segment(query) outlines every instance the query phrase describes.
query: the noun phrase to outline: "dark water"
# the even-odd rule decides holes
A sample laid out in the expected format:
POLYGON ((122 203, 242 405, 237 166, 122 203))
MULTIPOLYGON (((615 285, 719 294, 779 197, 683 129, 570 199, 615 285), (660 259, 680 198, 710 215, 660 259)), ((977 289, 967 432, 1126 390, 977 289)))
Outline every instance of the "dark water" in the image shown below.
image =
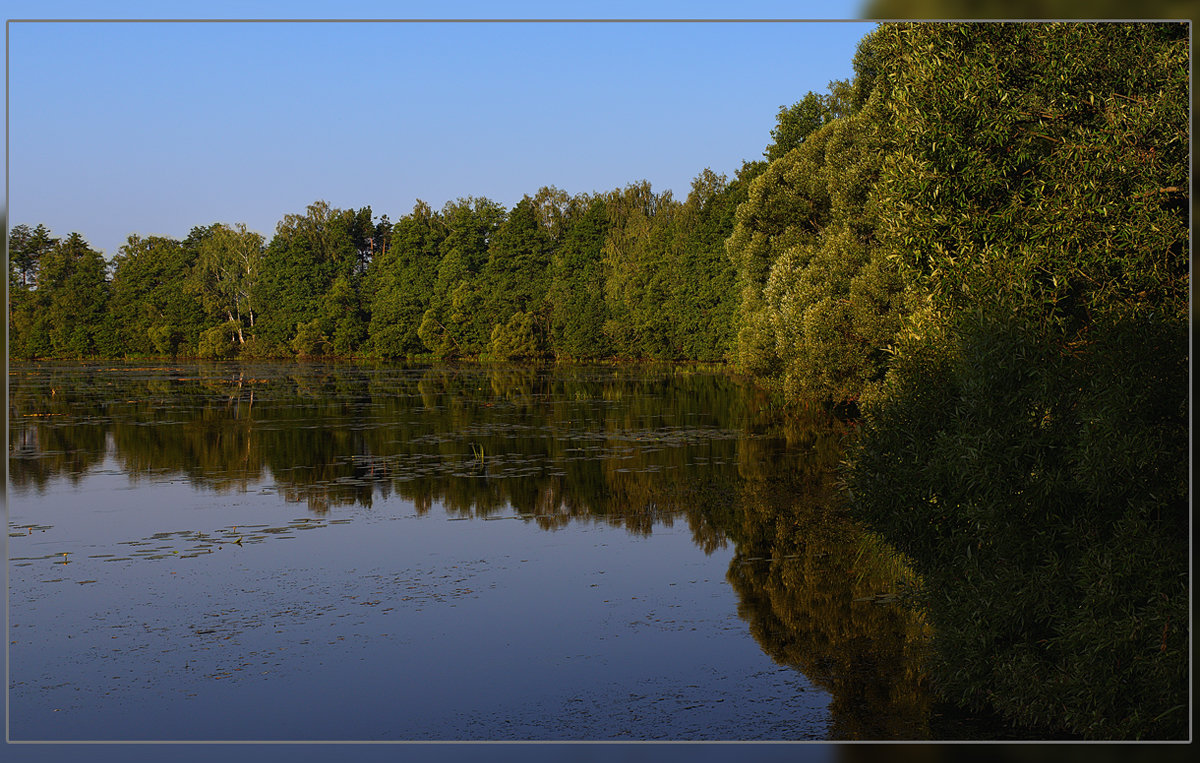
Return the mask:
POLYGON ((9 714, 12 740, 788 740, 929 738, 932 713, 920 665, 927 627, 894 600, 910 579, 886 546, 846 518, 833 482, 848 427, 825 416, 781 419, 755 390, 727 376, 668 369, 556 369, 275 364, 13 365, 9 377, 9 714))

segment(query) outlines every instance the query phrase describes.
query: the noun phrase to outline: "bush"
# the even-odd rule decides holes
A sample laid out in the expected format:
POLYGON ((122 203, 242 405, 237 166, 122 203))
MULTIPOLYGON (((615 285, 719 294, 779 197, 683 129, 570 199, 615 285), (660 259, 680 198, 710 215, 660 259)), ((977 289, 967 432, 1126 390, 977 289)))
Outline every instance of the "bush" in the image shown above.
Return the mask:
POLYGON ((210 359, 226 359, 232 357, 236 352, 236 338, 239 324, 235 321, 228 321, 201 332, 199 340, 198 352, 199 358, 210 359))
POLYGON ((864 425, 847 477, 856 512, 915 562, 935 631, 934 682, 947 698, 976 709, 991 707, 1012 721, 1097 738, 1183 738, 1188 729, 1188 418, 1187 35, 1179 24, 930 25, 883 25, 874 37, 881 82, 888 82, 896 152, 883 162, 876 194, 879 244, 908 280, 928 291, 928 303, 899 333, 881 392, 863 405, 864 425))
POLYGON ((298 357, 315 357, 327 354, 333 348, 325 334, 319 327, 319 318, 311 321, 297 324, 297 333, 291 342, 291 347, 298 357))
POLYGON ((505 324, 496 324, 493 328, 487 353, 491 358, 501 360, 513 360, 533 358, 542 355, 535 329, 534 314, 527 312, 518 312, 511 316, 505 324))
POLYGON ((150 327, 147 331, 148 336, 156 352, 166 355, 175 356, 183 337, 182 332, 170 325, 159 324, 150 327))
POLYGON ((1093 344, 1076 354, 1067 353, 1027 318, 980 313, 907 345, 881 399, 871 404, 848 482, 858 513, 914 561, 927 586, 924 600, 935 626, 934 680, 946 697, 978 710, 990 706, 1017 723, 1060 729, 1096 738, 1180 738, 1188 728, 1187 421, 1178 414, 1186 403, 1186 365, 1178 361, 1187 336, 1181 327, 1146 323, 1098 328, 1093 344))
POLYGON ((286 357, 288 353, 286 348, 270 345, 259 337, 251 336, 246 338, 245 342, 241 346, 239 350, 239 357, 246 358, 271 358, 286 357))

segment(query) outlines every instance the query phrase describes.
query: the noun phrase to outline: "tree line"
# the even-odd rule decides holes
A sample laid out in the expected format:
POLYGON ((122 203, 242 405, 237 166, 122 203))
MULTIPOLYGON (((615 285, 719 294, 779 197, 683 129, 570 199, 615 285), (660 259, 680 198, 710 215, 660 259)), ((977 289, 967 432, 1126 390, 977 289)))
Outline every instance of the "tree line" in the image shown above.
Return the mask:
POLYGON ((851 509, 910 559, 926 586, 918 602, 934 623, 934 679, 945 697, 1025 723, 1092 737, 1180 737, 1187 729, 1189 473, 1189 41, 1186 23, 905 24, 889 22, 863 40, 854 59, 854 78, 781 109, 763 161, 745 163, 732 181, 705 171, 682 204, 642 183, 602 194, 571 197, 547 187, 507 211, 485 199, 459 199, 436 213, 421 203, 395 226, 321 204, 281 222, 269 245, 237 225, 197 229, 183 242, 132 237, 107 273, 103 259, 76 234, 57 242, 43 229, 14 229, 10 334, 14 356, 189 352, 204 356, 367 353, 385 357, 569 358, 634 357, 725 361, 792 401, 854 402, 860 427, 842 476, 851 509))
POLYGON ((722 361, 732 337, 734 268, 723 252, 737 207, 758 164, 750 164, 733 181, 705 169, 683 202, 643 181, 605 193, 571 195, 548 186, 508 208, 488 198, 462 197, 435 211, 423 200, 395 224, 366 208, 342 210, 318 200, 302 213, 284 215, 270 241, 240 224, 217 223, 193 228, 185 239, 132 235, 109 263, 77 233, 57 239, 43 226, 16 225, 10 236, 10 348, 17 358, 178 356, 212 359, 301 356, 507 360, 620 358, 722 361))

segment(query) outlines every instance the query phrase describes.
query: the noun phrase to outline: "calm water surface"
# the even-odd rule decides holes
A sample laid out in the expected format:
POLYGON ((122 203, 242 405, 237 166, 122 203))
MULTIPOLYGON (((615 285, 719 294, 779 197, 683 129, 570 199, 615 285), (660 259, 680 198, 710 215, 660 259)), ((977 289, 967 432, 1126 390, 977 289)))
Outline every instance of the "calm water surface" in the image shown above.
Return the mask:
POLYGON ((924 738, 930 735, 930 706, 919 664, 926 626, 893 601, 904 579, 885 546, 846 519, 832 484, 846 431, 835 419, 779 420, 755 391, 724 375, 666 369, 405 367, 263 364, 11 364, 8 507, 10 729, 13 740, 786 740, 924 738))

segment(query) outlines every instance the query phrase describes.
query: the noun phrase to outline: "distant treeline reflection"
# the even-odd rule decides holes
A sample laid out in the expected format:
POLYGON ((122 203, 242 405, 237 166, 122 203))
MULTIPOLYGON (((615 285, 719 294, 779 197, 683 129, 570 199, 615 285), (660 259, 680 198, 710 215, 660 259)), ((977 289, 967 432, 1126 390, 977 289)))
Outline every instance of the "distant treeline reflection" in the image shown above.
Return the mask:
POLYGON ((407 369, 294 364, 233 366, 196 364, 110 370, 111 366, 43 366, 12 371, 11 482, 16 489, 41 488, 53 477, 77 479, 111 455, 132 480, 181 476, 200 489, 245 491, 269 482, 288 500, 305 502, 317 514, 349 503, 367 506, 394 493, 414 503, 422 513, 438 502, 456 516, 490 516, 509 507, 554 527, 573 517, 601 517, 643 532, 682 513, 678 492, 728 484, 738 476, 738 440, 768 436, 751 425, 745 388, 733 379, 673 372, 633 376, 611 369, 539 370, 535 368, 442 367, 407 369))
POLYGON ((314 514, 400 495, 424 514, 439 503, 451 517, 494 517, 511 509, 547 530, 576 521, 598 521, 648 535, 655 527, 685 521, 697 545, 709 553, 732 542, 736 548, 727 577, 740 599, 739 611, 766 654, 831 691, 834 733, 838 738, 918 738, 928 735, 929 705, 920 652, 928 630, 921 616, 887 603, 913 580, 891 549, 848 519, 834 483, 847 425, 822 411, 782 416, 761 391, 728 375, 681 369, 454 367, 415 368, 285 364, 192 364, 149 367, 58 365, 14 366, 10 378, 10 480, 16 492, 44 489, 52 478, 78 479, 112 457, 132 480, 184 478, 197 488, 221 492, 254 491, 272 484, 285 500, 305 503, 314 514))

